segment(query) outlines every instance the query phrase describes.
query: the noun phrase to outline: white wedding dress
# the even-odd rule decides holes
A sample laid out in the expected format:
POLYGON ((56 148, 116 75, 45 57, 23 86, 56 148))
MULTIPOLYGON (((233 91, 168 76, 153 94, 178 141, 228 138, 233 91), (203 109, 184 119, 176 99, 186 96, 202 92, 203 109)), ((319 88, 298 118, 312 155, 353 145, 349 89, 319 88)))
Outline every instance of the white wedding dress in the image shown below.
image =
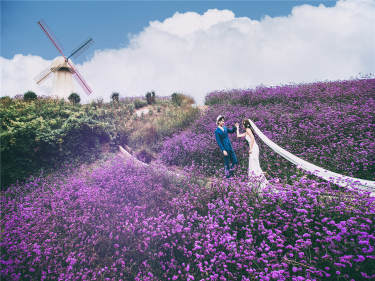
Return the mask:
MULTIPOLYGON (((266 187, 268 183, 267 179, 266 179, 262 170, 260 166, 259 159, 259 148, 254 138, 254 143, 253 147, 252 152, 249 156, 249 160, 248 173, 249 178, 252 178, 258 181, 259 181, 259 187, 262 188, 266 187)), ((246 134, 245 138, 248 142, 250 146, 251 140, 250 136, 246 134)))

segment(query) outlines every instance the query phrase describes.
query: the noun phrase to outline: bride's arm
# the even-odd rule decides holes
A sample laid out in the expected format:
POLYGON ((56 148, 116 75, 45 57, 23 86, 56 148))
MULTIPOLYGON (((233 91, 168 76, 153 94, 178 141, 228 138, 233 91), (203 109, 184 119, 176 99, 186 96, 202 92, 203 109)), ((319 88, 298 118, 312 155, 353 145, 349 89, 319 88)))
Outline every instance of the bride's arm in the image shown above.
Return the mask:
POLYGON ((253 134, 250 128, 246 128, 246 135, 247 133, 250 137, 250 142, 249 147, 250 145, 249 152, 250 153, 252 152, 255 141, 254 135, 253 134))
POLYGON ((236 129, 237 134, 237 138, 245 137, 246 133, 244 133, 240 134, 239 131, 239 126, 236 126, 237 130, 236 129))

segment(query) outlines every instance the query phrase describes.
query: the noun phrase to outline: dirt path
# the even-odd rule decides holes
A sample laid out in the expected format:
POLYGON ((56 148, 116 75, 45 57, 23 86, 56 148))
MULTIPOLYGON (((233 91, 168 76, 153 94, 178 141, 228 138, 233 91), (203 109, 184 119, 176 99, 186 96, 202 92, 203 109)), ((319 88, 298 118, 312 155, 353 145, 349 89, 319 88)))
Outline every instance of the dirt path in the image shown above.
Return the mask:
MULTIPOLYGON (((119 151, 118 155, 124 159, 126 161, 133 161, 136 165, 140 167, 151 168, 155 168, 160 167, 160 164, 154 165, 151 163, 152 164, 148 164, 139 160, 125 149, 121 146, 119 146, 119 151)), ((182 179, 187 177, 188 175, 182 170, 175 166, 172 167, 166 166, 165 167, 169 176, 177 177, 178 179, 182 179)), ((203 178, 205 179, 201 179, 203 184, 208 188, 211 187, 212 183, 214 182, 214 178, 203 178)))

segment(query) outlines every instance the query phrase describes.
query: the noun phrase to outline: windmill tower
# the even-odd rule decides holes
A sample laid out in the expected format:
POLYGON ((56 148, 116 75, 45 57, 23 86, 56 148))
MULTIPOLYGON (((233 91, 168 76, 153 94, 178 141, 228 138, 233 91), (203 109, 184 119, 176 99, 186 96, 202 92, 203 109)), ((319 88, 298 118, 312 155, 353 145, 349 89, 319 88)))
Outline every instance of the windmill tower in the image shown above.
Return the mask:
POLYGON ((60 57, 55 58, 52 63, 50 67, 51 72, 54 74, 54 78, 52 86, 52 95, 61 98, 68 99, 69 95, 74 91, 73 80, 72 76, 73 70, 68 64, 62 56, 58 56, 60 57))
POLYGON ((64 54, 62 50, 57 43, 52 34, 49 30, 44 22, 40 21, 39 20, 38 24, 57 49, 62 56, 56 57, 53 61, 50 67, 40 73, 35 79, 37 84, 41 84, 45 80, 52 74, 54 75, 52 91, 52 96, 56 96, 60 98, 68 99, 69 96, 74 90, 73 80, 72 77, 79 83, 85 92, 89 95, 92 91, 86 82, 74 66, 69 58, 76 57, 89 47, 93 43, 93 39, 90 38, 81 44, 80 46, 73 50, 71 54, 67 58, 64 54))

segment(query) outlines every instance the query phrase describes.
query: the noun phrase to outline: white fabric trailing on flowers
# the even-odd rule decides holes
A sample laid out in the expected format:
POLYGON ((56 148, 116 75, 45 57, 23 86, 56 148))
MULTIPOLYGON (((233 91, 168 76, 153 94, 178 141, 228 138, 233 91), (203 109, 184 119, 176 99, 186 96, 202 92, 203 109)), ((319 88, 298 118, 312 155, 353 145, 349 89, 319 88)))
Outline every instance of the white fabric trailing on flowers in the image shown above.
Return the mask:
POLYGON ((273 142, 261 132, 255 124, 249 119, 251 125, 256 134, 259 136, 262 141, 274 151, 289 161, 307 171, 312 173, 317 176, 342 187, 354 188, 358 188, 370 192, 372 192, 371 195, 375 195, 375 181, 373 181, 355 178, 342 175, 325 169, 308 162, 296 156, 282 148, 273 142))

